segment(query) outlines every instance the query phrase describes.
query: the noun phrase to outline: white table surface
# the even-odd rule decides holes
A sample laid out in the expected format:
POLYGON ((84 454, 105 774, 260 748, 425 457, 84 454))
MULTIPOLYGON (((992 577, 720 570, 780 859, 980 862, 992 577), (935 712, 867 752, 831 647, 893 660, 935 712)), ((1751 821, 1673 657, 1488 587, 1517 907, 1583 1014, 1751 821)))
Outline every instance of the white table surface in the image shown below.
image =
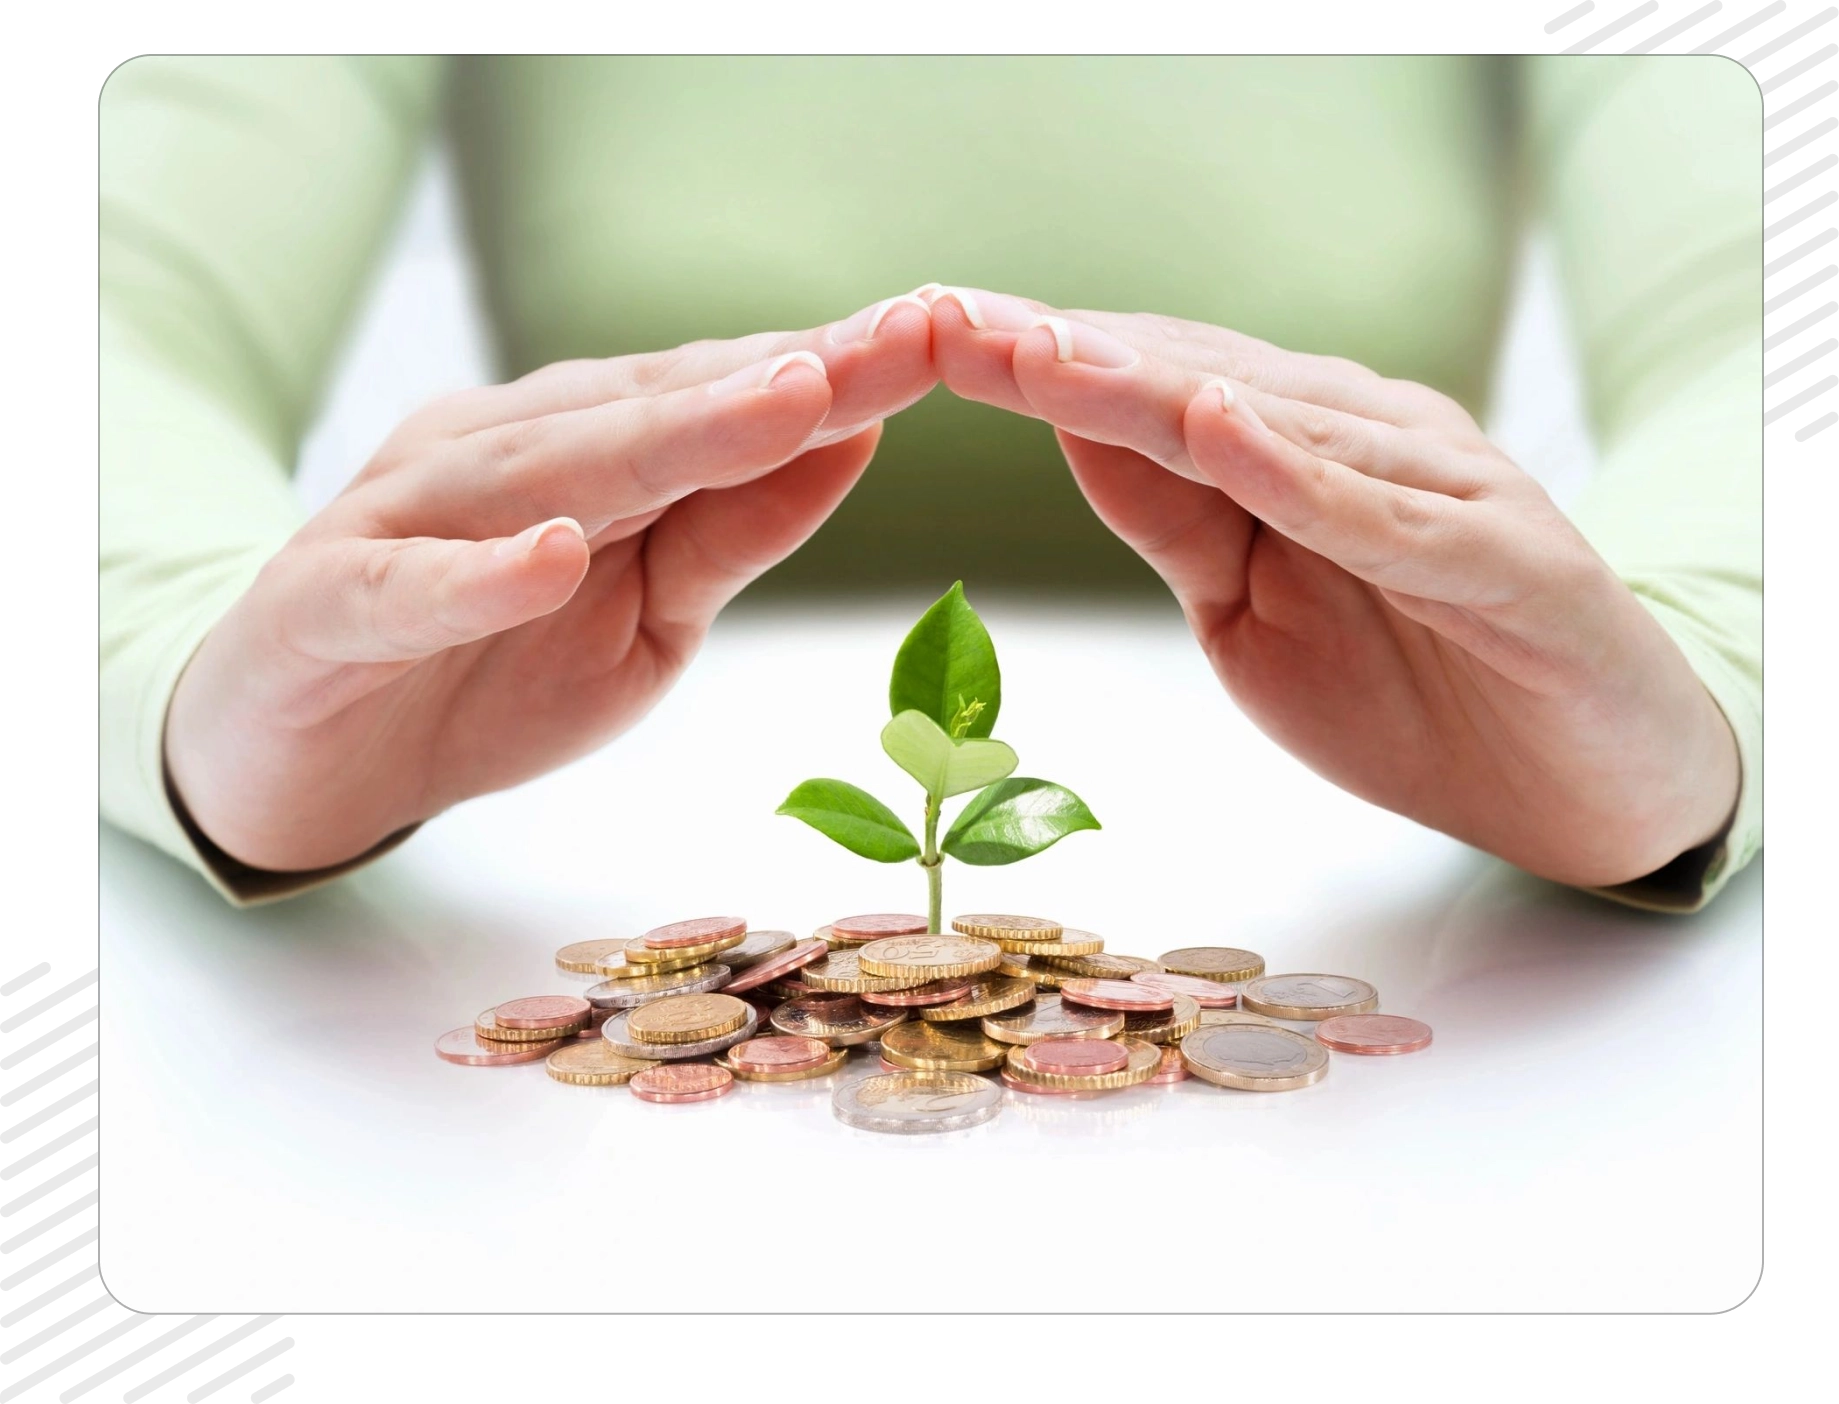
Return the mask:
POLYGON ((558 945, 718 911, 804 932, 849 911, 924 909, 920 871, 858 860, 773 808, 804 777, 834 774, 914 812, 916 789, 879 751, 887 666, 920 598, 896 607, 731 613, 678 689, 639 728, 584 763, 434 821, 398 854, 332 889, 268 909, 234 912, 178 866, 112 831, 102 835, 102 1272, 114 1295, 139 1311, 719 1310, 817 1306, 843 1310, 1720 1310, 1747 1295, 1761 1262, 1761 888, 1759 864, 1698 918, 1658 918, 1547 885, 1335 790, 1262 738, 1229 704, 1172 607, 1099 611, 980 600, 1005 666, 1001 726, 1029 773, 1074 787, 1106 825, 1009 869, 947 868, 945 907, 1047 914, 1139 955, 1200 942, 1255 948, 1271 969, 1353 973, 1379 986, 1383 1010, 1425 1018, 1437 1033, 1429 1051, 1393 1059, 1336 1056, 1322 1084, 1289 1094, 1235 1093, 1192 1081, 1073 1104, 1009 1093, 993 1124, 944 1136, 895 1138, 845 1128, 829 1114, 830 1085, 746 1086, 708 1105, 652 1107, 623 1090, 562 1087, 536 1066, 472 1070, 436 1060, 433 1039, 507 997, 581 987, 551 964, 558 945), (757 1292, 764 1280, 808 1284, 813 1296, 757 1292))

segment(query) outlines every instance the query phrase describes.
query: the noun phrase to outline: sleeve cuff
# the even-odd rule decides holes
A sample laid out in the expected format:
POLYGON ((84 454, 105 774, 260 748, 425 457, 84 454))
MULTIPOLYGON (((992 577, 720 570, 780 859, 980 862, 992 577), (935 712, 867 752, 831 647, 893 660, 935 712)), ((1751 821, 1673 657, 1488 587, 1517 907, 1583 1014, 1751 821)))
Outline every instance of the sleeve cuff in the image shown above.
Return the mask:
POLYGON ((1614 901, 1646 910, 1686 914, 1702 909, 1762 848, 1762 723, 1759 670, 1739 663, 1704 637, 1693 617, 1670 603, 1640 593, 1641 601, 1667 630, 1728 720, 1738 745, 1740 769, 1739 797, 1723 831, 1706 843, 1683 854, 1655 872, 1632 882, 1591 890, 1614 901))

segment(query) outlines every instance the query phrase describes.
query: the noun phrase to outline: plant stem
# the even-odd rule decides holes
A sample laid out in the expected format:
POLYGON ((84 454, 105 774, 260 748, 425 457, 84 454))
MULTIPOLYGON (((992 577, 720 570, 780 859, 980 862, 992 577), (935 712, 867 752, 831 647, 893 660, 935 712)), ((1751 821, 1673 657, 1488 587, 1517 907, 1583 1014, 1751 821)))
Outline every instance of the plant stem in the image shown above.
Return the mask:
POLYGON ((926 872, 928 887, 928 932, 941 933, 942 901, 942 855, 937 851, 936 838, 941 802, 939 798, 928 793, 925 806, 924 852, 919 861, 926 872))

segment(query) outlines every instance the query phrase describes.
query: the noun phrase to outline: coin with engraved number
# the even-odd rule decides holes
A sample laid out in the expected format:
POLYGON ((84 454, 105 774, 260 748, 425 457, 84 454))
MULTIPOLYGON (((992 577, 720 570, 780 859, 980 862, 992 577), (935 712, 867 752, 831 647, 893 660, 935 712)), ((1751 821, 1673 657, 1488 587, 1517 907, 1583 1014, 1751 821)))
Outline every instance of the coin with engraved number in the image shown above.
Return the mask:
POLYGON ((735 972, 750 967, 769 957, 791 949, 796 943, 797 939, 792 932, 781 930, 749 930, 740 943, 720 953, 720 962, 735 972))
POLYGON ((519 1043, 551 1041, 572 1036, 577 1029, 587 1022, 585 1018, 568 1025, 555 1028, 529 1029, 509 1028, 498 1024, 494 1010, 486 1010, 477 1016, 473 1030, 485 1040, 506 1043, 519 1043))
POLYGON ((627 1016, 628 1035, 640 1042, 666 1044, 699 1042, 722 1036, 741 1026, 752 1012, 751 1005, 727 994, 704 993, 667 996, 634 1009, 627 1016))
POLYGON ((1110 1091, 1144 1083, 1155 1074, 1160 1065, 1160 1050, 1153 1045, 1133 1038, 1120 1038, 1117 1042, 1127 1053, 1126 1066, 1122 1069, 1100 1073, 1050 1071, 1033 1066, 1029 1061, 1033 1049, 1020 1046, 1009 1048, 1004 1068, 1013 1080, 1073 1091, 1110 1091))
POLYGON ((813 989, 833 992, 857 994, 913 987, 931 982, 920 972, 877 974, 867 973, 860 964, 861 949, 832 950, 822 959, 809 964, 799 971, 799 980, 813 989))
POLYGON ((731 1067, 752 1072, 774 1072, 809 1067, 830 1058, 833 1050, 819 1040, 800 1036, 776 1035, 750 1039, 732 1046, 725 1056, 731 1067))
POLYGON ((1126 1013, 1125 1035, 1160 1045, 1177 1043, 1188 1034, 1200 1027, 1200 1008, 1196 1001, 1185 995, 1173 995, 1173 1008, 1167 1011, 1130 1011, 1126 1013))
POLYGON ((474 1066, 497 1066, 539 1061, 571 1041, 573 1037, 519 1042, 502 1042, 481 1038, 472 1027, 448 1031, 436 1040, 435 1051, 441 1059, 453 1063, 474 1066))
POLYGON ((626 938, 601 938, 572 943, 561 948, 555 954, 555 963, 559 969, 572 973, 598 973, 597 968, 600 961, 618 953, 623 949, 626 938))
POLYGON ((778 980, 803 967, 824 957, 826 953, 825 944, 820 940, 813 939, 797 943, 784 952, 761 960, 732 978, 724 988, 725 992, 733 994, 758 988, 778 980))
POLYGON ((1108 1038, 1122 1032, 1125 1022, 1125 1013, 1064 1004, 1058 995, 1042 994, 1031 1007, 1011 1013, 986 1017, 981 1026, 989 1037, 1005 1043, 1027 1045, 1048 1037, 1108 1038))
POLYGON ((661 1065, 636 1074, 627 1085, 634 1095, 645 1101, 657 1103, 681 1103, 711 1100, 732 1091, 735 1076, 726 1069, 704 1063, 675 1063, 661 1065))
POLYGON ((1171 1010, 1179 996, 1127 980, 1117 980, 1076 978, 1062 982, 1061 992, 1063 1001, 1094 1008, 1130 1011, 1154 1011, 1171 1010))
POLYGON ((1002 958, 1002 952, 994 942, 973 937, 953 935, 922 935, 886 938, 871 942, 855 953, 863 974, 878 976, 918 976, 921 981, 975 975, 994 969, 1002 958))
POLYGON ((928 929, 927 918, 919 915, 882 913, 844 917, 830 924, 836 934, 848 940, 866 942, 886 937, 926 933, 928 929))
POLYGON ((971 989, 974 982, 970 977, 958 977, 953 979, 932 981, 915 986, 890 990, 862 991, 862 997, 866 1003, 880 1006, 910 1008, 943 1004, 958 999, 971 989))
POLYGON ((1157 959, 1161 968, 1171 973, 1189 975, 1229 983, 1238 983, 1261 975, 1266 967, 1263 957, 1247 950, 1226 947, 1196 946, 1168 951, 1157 959))
POLYGON ((833 1095, 832 1110, 837 1119, 857 1129, 896 1134, 920 1134, 965 1129, 989 1121, 999 1113, 1002 1101, 1000 1088, 986 1079, 969 1073, 905 1071, 870 1075, 842 1084, 833 1095))
POLYGON ((1112 1039, 1052 1038, 1040 1040, 1022 1050, 1022 1061, 1031 1071, 1073 1074, 1094 1074, 1114 1072, 1127 1067, 1129 1060, 1128 1050, 1112 1039))
POLYGON ((731 978, 730 968, 725 964, 705 964, 678 971, 632 979, 610 979, 587 989, 582 996, 599 1011, 636 1007, 667 995, 710 991, 723 987, 731 978))
POLYGON ((1241 1005, 1248 1010, 1274 1017, 1301 1020, 1322 1020, 1338 1015, 1363 1014, 1376 1008, 1379 1002, 1377 990, 1366 981, 1352 977, 1315 973, 1266 976, 1246 982, 1241 989, 1241 1005))
POLYGON ((953 918, 953 929, 967 936, 991 938, 1001 935, 1019 936, 1050 940, 1060 935, 1064 929, 1059 923, 1043 918, 1003 914, 975 913, 953 918))
POLYGON ((1145 984, 1172 994, 1182 994, 1194 999, 1203 1009, 1222 1009, 1235 1007, 1238 1001, 1238 990, 1236 986, 1194 976, 1173 974, 1162 970, 1148 970, 1134 973, 1130 978, 1133 982, 1145 984))
POLYGON ((907 1010, 870 1007, 854 994, 816 993, 797 998, 779 1006, 772 1015, 772 1026, 781 1033, 817 1039, 833 1047, 846 1047, 873 1041, 886 1030, 907 1019, 907 1010))
POLYGON ((1036 967, 1046 967, 1061 972, 1061 985, 1063 989, 1067 978, 1097 979, 1127 981, 1137 973, 1156 968, 1155 963, 1144 958, 1109 952, 1101 952, 1093 955, 1061 957, 1042 954, 1033 958, 1036 967))
POLYGON ((779 1083, 815 1080, 829 1075, 841 1068, 849 1055, 849 1048, 826 1049, 823 1057, 813 1064, 768 1071, 741 1067, 734 1062, 730 1054, 717 1055, 716 1064, 730 1071, 737 1079, 752 1082, 779 1083))
POLYGON ((947 1004, 920 1008, 915 1011, 920 1019, 929 1022, 949 1022, 959 1020, 977 1019, 1011 1010, 1032 1000, 1036 994, 1035 986, 1027 980, 993 976, 977 978, 964 995, 947 1004))
POLYGON ((602 1040, 568 1042, 547 1056, 546 1069, 552 1079, 570 1085, 607 1086, 624 1084, 638 1073, 660 1065, 656 1061, 631 1058, 616 1052, 602 1040))
POLYGON ((881 1055, 884 1060, 906 1068, 968 1072, 992 1070, 999 1066, 1006 1052, 1006 1046, 987 1037, 973 1025, 951 1025, 910 1022, 884 1031, 881 1037, 881 1055))
POLYGON ((1328 1068, 1328 1053, 1311 1038, 1284 1028, 1243 1024, 1205 1026, 1184 1038, 1179 1049, 1192 1076, 1226 1087, 1251 1091, 1281 1091, 1307 1086, 1322 1079, 1328 1068))
POLYGON ((655 1060, 681 1060, 705 1056, 721 1051, 752 1036, 759 1025, 759 1015, 754 1006, 738 1001, 745 1007, 745 1022, 737 1029, 714 1037, 689 1043, 656 1043, 637 1040, 628 1032, 628 1022, 635 1011, 616 1011, 602 1027, 601 1036, 615 1051, 630 1057, 655 1060))
POLYGON ((1370 1055, 1392 1055, 1417 1051, 1432 1043, 1432 1031, 1429 1025, 1412 1018, 1371 1013, 1331 1017, 1318 1025, 1314 1035, 1320 1043, 1336 1051, 1370 1055))
POLYGON ((495 1006, 493 1012, 498 1026, 504 1029, 535 1030, 573 1028, 586 1019, 590 1011, 587 1001, 571 995, 551 995, 517 999, 495 1006))
POLYGON ((647 947, 653 950, 666 950, 698 946, 735 937, 744 937, 746 926, 745 919, 736 917, 705 917, 674 922, 650 930, 640 938, 647 947))

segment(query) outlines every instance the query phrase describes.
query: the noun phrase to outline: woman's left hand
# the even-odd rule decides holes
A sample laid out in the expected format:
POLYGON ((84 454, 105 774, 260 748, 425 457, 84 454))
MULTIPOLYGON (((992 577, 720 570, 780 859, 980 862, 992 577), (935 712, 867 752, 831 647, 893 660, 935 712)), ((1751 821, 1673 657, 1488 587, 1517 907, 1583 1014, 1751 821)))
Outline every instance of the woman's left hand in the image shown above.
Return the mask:
POLYGON ((1353 792, 1561 882, 1598 887, 1640 878, 1717 835, 1732 815, 1740 781, 1732 729, 1677 645, 1543 491, 1484 436, 1468 413, 1444 395, 1340 359, 1294 353, 1219 327, 1151 315, 1059 310, 1003 294, 950 288, 931 291, 934 365, 953 392, 1051 422, 1080 486, 1099 516, 1165 578, 1226 689, 1262 729, 1324 776, 1353 792))

